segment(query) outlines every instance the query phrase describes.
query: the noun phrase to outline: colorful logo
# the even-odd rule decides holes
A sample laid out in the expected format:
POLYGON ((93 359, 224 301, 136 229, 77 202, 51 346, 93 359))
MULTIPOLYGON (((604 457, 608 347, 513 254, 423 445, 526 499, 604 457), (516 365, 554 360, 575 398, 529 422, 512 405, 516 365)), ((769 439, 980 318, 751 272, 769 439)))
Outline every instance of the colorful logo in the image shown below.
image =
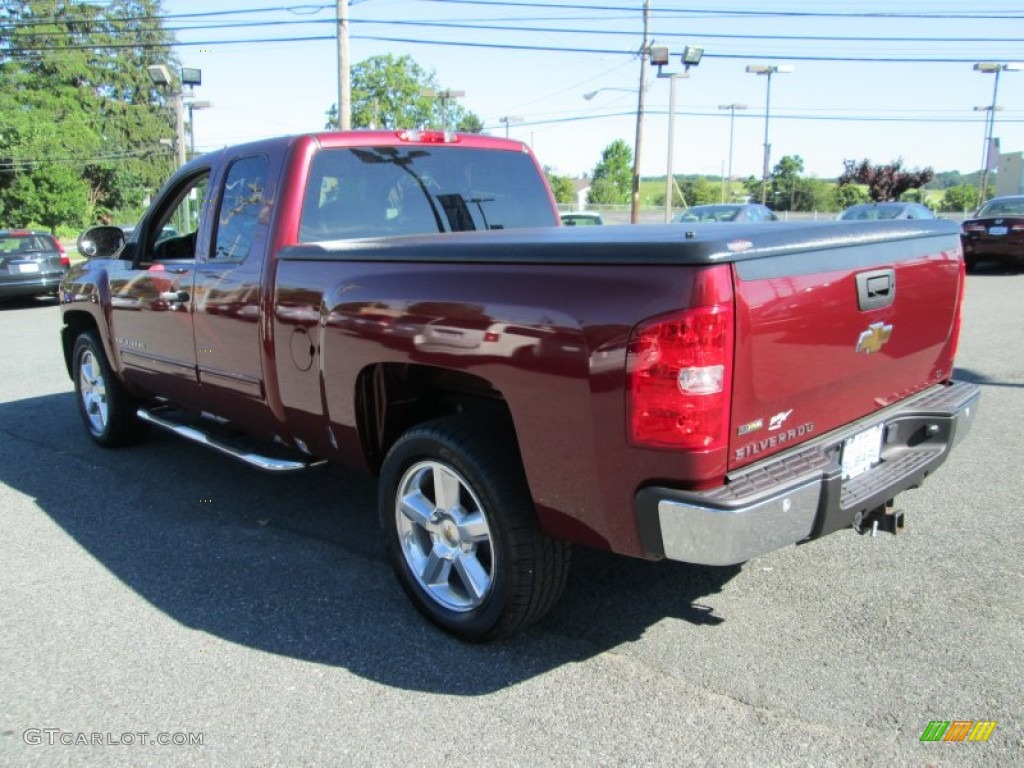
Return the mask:
POLYGON ((997 725, 997 721, 930 721, 919 739, 923 742, 929 742, 946 741, 950 742, 977 741, 983 742, 988 740, 997 725))

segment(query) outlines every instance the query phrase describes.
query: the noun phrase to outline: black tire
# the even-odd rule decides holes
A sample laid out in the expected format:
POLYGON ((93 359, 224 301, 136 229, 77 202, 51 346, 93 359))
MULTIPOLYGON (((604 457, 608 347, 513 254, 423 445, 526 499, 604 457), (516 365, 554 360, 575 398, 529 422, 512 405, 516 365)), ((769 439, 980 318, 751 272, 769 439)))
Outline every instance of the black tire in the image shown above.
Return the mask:
POLYGON ((85 428, 94 442, 106 448, 113 448, 136 442, 145 435, 147 425, 139 420, 136 414, 138 402, 125 391, 113 373, 95 329, 81 332, 75 341, 72 359, 76 400, 85 428))
POLYGON ((477 642, 510 636, 543 616, 556 604, 564 588, 570 561, 570 545, 541 533, 515 444, 499 436, 483 436, 471 428, 466 417, 451 417, 429 422, 408 431, 394 445, 383 463, 380 481, 379 514, 388 555, 400 583, 418 610, 439 627, 464 640, 477 642), (410 512, 420 498, 425 503, 423 516, 410 512), (400 492, 413 503, 399 504, 400 492), (447 492, 436 488, 437 483, 449 484, 447 492), (437 570, 436 584, 430 581, 437 570))

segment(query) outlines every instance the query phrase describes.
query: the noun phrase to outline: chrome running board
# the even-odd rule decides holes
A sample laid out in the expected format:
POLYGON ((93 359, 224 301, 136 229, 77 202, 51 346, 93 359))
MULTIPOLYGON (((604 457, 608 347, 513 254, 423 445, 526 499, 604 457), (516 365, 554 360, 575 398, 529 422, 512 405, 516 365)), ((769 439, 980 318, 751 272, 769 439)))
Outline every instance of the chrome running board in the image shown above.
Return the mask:
POLYGON ((137 415, 140 420, 157 426, 183 438, 215 450, 263 471, 277 473, 303 471, 315 467, 325 465, 327 461, 312 458, 295 460, 266 456, 240 447, 236 447, 216 438, 196 427, 165 418, 144 408, 138 408, 137 415))

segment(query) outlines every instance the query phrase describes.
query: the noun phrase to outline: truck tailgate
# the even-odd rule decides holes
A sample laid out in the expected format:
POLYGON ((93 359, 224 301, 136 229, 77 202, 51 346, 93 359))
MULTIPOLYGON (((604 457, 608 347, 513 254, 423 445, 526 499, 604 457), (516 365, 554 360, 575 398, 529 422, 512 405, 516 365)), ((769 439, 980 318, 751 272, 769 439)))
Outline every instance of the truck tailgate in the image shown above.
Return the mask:
POLYGON ((730 470, 738 468, 849 423, 951 377, 963 273, 958 236, 931 234, 887 242, 850 242, 816 251, 738 261, 735 266, 737 339, 730 441, 730 470))

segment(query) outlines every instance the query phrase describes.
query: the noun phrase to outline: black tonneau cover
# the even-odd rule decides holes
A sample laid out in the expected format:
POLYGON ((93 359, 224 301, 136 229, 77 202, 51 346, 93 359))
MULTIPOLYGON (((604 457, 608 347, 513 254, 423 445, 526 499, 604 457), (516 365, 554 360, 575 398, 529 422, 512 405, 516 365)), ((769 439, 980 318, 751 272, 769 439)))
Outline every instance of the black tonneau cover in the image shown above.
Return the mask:
MULTIPOLYGON (((863 248, 867 260, 877 262, 879 256, 872 245, 889 242, 895 260, 959 248, 960 226, 954 222, 944 220, 873 222, 786 222, 750 224, 670 224, 584 228, 559 227, 359 239, 300 244, 283 248, 276 258, 291 261, 387 261, 473 263, 614 264, 634 265, 702 264, 740 262, 741 278, 744 271, 759 269, 752 262, 771 256, 793 256, 815 251, 824 253, 834 249, 863 248)), ((819 271, 821 265, 802 257, 784 268, 790 274, 819 271)))

